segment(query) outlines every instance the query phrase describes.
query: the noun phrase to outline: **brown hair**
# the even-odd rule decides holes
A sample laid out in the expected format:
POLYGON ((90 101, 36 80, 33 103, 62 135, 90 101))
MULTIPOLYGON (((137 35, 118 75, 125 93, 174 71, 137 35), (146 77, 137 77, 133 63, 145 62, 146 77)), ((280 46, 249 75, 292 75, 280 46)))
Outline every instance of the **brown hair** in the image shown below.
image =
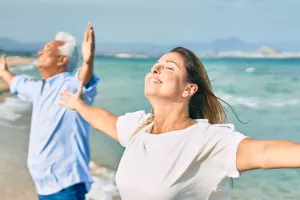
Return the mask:
POLYGON ((197 84, 198 88, 197 92, 191 97, 189 104, 189 117, 193 119, 197 119, 204 118, 208 120, 212 124, 220 124, 225 123, 226 119, 226 114, 222 105, 220 101, 223 101, 214 95, 211 84, 205 69, 202 63, 198 57, 191 51, 185 48, 181 47, 177 47, 173 49, 172 48, 171 52, 175 52, 180 54, 184 60, 186 71, 186 81, 192 83, 197 84))

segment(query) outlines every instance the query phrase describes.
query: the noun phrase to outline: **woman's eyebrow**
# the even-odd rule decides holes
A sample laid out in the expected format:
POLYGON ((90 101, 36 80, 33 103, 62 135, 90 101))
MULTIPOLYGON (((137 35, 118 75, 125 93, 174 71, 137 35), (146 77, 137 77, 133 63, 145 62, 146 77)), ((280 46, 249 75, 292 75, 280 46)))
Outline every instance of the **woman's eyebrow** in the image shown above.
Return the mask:
POLYGON ((178 64, 176 62, 167 60, 166 62, 170 62, 174 64, 179 68, 178 64))

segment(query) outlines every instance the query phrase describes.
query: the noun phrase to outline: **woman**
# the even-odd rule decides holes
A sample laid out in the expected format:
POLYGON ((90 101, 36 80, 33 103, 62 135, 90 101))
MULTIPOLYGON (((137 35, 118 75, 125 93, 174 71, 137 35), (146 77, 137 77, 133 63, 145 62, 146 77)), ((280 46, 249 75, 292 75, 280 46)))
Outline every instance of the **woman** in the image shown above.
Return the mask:
POLYGON ((260 168, 268 169, 279 168, 295 168, 300 166, 300 145, 287 141, 256 140, 247 137, 240 133, 235 131, 232 124, 224 124, 226 116, 221 103, 212 91, 211 85, 203 65, 194 53, 182 47, 178 47, 161 57, 145 78, 145 94, 152 106, 152 112, 147 114, 143 111, 139 111, 118 117, 101 108, 94 108, 87 105, 80 99, 80 92, 73 94, 68 91, 62 93, 61 106, 75 110, 94 127, 121 143, 126 149, 120 162, 115 180, 123 200, 133 200, 146 199, 153 200, 198 199, 204 200, 210 199, 228 199, 231 186, 230 179, 239 177, 242 172, 260 168))

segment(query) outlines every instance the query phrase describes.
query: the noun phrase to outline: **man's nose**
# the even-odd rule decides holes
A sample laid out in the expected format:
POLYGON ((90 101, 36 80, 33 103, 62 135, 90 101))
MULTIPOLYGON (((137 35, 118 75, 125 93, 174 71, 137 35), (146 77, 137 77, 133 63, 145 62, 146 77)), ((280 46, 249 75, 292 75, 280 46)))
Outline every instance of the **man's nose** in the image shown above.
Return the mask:
POLYGON ((38 56, 41 56, 42 54, 42 50, 38 51, 38 56))

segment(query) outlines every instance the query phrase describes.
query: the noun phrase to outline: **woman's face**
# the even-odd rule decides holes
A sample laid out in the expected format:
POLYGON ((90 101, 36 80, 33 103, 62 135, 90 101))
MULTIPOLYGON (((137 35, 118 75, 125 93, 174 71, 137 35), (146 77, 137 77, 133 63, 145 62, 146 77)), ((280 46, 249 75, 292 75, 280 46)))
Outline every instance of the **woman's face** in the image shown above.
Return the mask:
POLYGON ((150 101, 153 97, 167 100, 177 102, 182 102, 182 98, 186 95, 184 93, 186 89, 187 85, 186 78, 186 70, 184 66, 184 60, 180 54, 175 52, 173 52, 164 55, 154 64, 150 71, 145 77, 145 95, 150 101))

